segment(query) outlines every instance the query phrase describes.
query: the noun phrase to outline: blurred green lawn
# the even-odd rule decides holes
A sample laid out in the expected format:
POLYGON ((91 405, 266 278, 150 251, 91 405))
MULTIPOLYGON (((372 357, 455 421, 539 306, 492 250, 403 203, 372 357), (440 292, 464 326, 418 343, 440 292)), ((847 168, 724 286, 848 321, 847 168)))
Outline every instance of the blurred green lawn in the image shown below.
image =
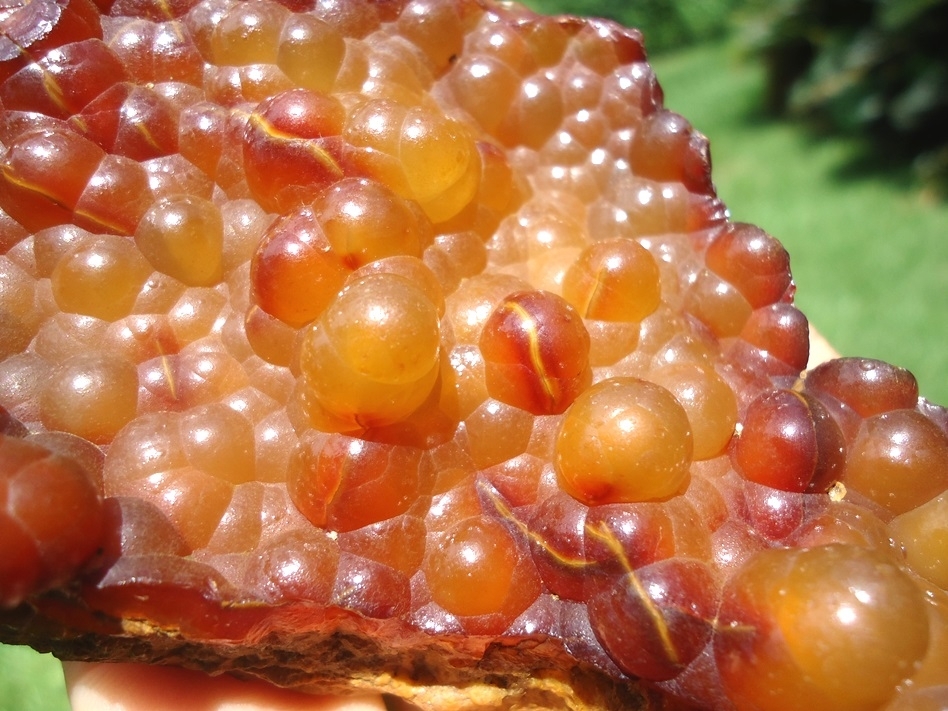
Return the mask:
POLYGON ((68 711, 69 705, 66 697, 60 662, 49 655, 40 655, 27 648, 0 645, 0 711, 68 711))
MULTIPOLYGON (((782 240, 789 250, 798 287, 797 303, 843 354, 878 357, 908 367, 919 377, 922 392, 935 401, 948 405, 948 204, 940 203, 909 185, 902 175, 859 170, 854 162, 859 153, 857 144, 838 138, 819 140, 799 126, 756 119, 755 100, 762 81, 761 71, 750 63, 739 61, 732 44, 718 42, 652 58, 665 92, 668 107, 687 116, 712 141, 715 183, 735 219, 757 223, 782 240)), ((58 661, 25 649, 0 646, 0 711, 63 711, 68 708, 58 661)))
POLYGON ((758 224, 780 239, 788 249, 797 286, 797 304, 842 354, 879 358, 911 369, 918 378, 923 396, 948 406, 948 204, 912 185, 907 171, 885 171, 864 162, 865 153, 855 141, 837 138, 821 138, 797 124, 762 119, 756 107, 763 78, 760 68, 739 59, 732 44, 720 43, 657 56, 651 60, 666 94, 666 106, 684 115, 711 140, 714 180, 734 219, 758 224))

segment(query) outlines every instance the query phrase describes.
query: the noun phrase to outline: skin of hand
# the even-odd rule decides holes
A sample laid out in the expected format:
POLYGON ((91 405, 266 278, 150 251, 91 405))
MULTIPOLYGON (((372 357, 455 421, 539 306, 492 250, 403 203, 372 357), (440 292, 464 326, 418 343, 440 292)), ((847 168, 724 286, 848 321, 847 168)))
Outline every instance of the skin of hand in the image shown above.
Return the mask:
POLYGON ((825 338, 811 326, 809 335, 810 343, 810 351, 807 369, 811 369, 822 363, 839 357, 840 355, 825 338))
MULTIPOLYGON (((386 711, 381 695, 350 697, 316 696, 282 689, 261 682, 242 681, 226 675, 211 677, 201 673, 177 668, 130 664, 101 664, 69 662, 63 664, 67 688, 73 711, 197 711, 386 711)), ((811 328, 809 369, 839 355, 822 335, 811 328)))
POLYGON ((385 711, 385 705, 380 695, 344 697, 310 695, 279 688, 259 681, 242 681, 227 675, 212 677, 199 672, 176 668, 134 664, 65 662, 63 666, 67 690, 73 711, 222 711, 385 711))

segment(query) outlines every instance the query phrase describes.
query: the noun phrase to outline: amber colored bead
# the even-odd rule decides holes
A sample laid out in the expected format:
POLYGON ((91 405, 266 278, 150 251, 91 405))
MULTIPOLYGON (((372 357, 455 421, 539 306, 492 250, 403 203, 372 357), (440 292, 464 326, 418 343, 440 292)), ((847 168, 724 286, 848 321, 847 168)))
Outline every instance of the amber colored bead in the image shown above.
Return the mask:
POLYGON ((554 464, 560 486, 577 499, 587 504, 628 503, 668 498, 680 493, 687 482, 692 455, 693 441, 687 414, 672 394, 660 386, 634 378, 612 378, 593 385, 581 394, 566 413, 557 436, 554 464))
POLYGON ((614 240, 599 242, 585 248, 576 261, 565 274, 563 284, 563 296, 576 307, 584 318, 609 321, 638 322, 653 312, 661 301, 660 273, 654 258, 644 247, 632 240, 614 240))
POLYGON ((441 536, 438 544, 429 550, 422 568, 434 600, 452 614, 463 616, 478 616, 502 611, 511 594, 515 570, 523 553, 506 528, 495 520, 480 516, 460 521, 441 536))
POLYGON ((431 476, 423 467, 421 450, 411 447, 385 444, 343 435, 332 435, 302 447, 291 463, 288 474, 288 485, 291 497, 298 509, 315 525, 337 531, 349 531, 392 518, 407 511, 430 484, 431 476))
POLYGON ((907 512, 927 502, 948 488, 948 469, 944 466, 948 458, 948 435, 918 411, 901 409, 882 413, 866 419, 849 451, 842 480, 845 485, 868 497, 894 515, 907 512))
POLYGON ((250 346, 256 354, 268 362, 277 365, 288 367, 293 360, 297 334, 296 330, 272 316, 257 306, 252 306, 246 313, 244 321, 244 332, 250 346))
POLYGON ((613 21, 594 19, 580 29, 573 41, 572 49, 578 59, 584 64, 603 75, 620 65, 644 61, 645 51, 641 31, 634 29, 628 29, 613 21))
POLYGON ((211 178, 217 176, 219 163, 223 152, 224 135, 227 127, 228 113, 223 107, 209 102, 198 102, 183 109, 178 120, 178 144, 181 155, 211 178))
POLYGON ((703 269, 698 274, 685 295, 685 308, 704 323, 719 338, 730 337, 739 335, 752 315, 752 308, 749 302, 737 288, 716 274, 707 269, 703 269))
POLYGON ((430 233, 426 218, 407 201, 397 196, 381 183, 366 179, 349 178, 337 181, 318 196, 314 208, 327 239, 337 255, 349 268, 354 269, 387 257, 402 256, 421 257, 430 233))
POLYGON ((70 122, 78 131, 98 144, 107 151, 140 161, 176 153, 178 133, 177 114, 171 104, 154 91, 125 82, 112 86, 89 103, 82 111, 71 118, 70 122))
POLYGON ((246 416, 221 403, 212 403, 191 409, 183 415, 179 423, 179 432, 182 450, 189 464, 203 472, 233 484, 241 484, 255 480, 254 461, 254 437, 253 426, 246 416))
POLYGON ((425 106, 407 107, 392 101, 378 100, 368 102, 349 117, 344 134, 345 139, 358 149, 353 159, 372 177, 386 185, 400 196, 417 201, 433 223, 448 220, 469 204, 476 194, 480 172, 480 160, 476 146, 467 129, 461 123, 425 106))
POLYGON ((38 130, 21 134, 6 148, 0 173, 0 206, 25 226, 33 230, 72 222, 71 213, 96 170, 105 157, 104 151, 92 142, 68 130, 38 130), (62 165, 71 165, 69 172, 61 170, 62 165))
POLYGON ((223 222, 218 209, 210 201, 191 196, 183 196, 165 200, 152 205, 141 220, 135 233, 136 244, 154 268, 190 286, 206 286, 218 283, 223 275, 223 222))
POLYGON ((808 321, 801 311, 787 303, 777 303, 753 311, 739 334, 740 339, 759 350, 763 360, 774 358, 790 367, 792 371, 798 373, 806 367, 809 355, 808 321))
POLYGON ((277 603, 295 600, 304 600, 317 603, 326 602, 330 598, 339 562, 339 546, 324 532, 318 529, 306 531, 289 531, 261 548, 251 569, 251 577, 260 588, 264 598, 277 603))
POLYGON ((502 120, 519 87, 520 78, 515 71, 500 59, 488 56, 481 57, 468 55, 456 62, 447 79, 458 104, 465 110, 487 131, 494 131, 502 120), (490 102, 484 99, 489 96, 490 102))
POLYGON ((257 248, 251 266, 251 278, 252 292, 259 307, 269 314, 294 327, 299 327, 317 318, 332 300, 344 282, 349 270, 333 250, 312 210, 304 208, 287 215, 273 223, 257 248))
POLYGON ((193 342, 206 337, 219 329, 221 321, 227 311, 227 299, 223 288, 193 287, 183 291, 176 303, 169 308, 168 319, 172 331, 179 342, 193 342))
POLYGON ((155 199, 159 200, 188 195, 203 199, 210 199, 213 195, 213 185, 208 176, 187 160, 179 152, 171 155, 154 158, 143 162, 142 166, 145 170, 151 191, 155 199))
POLYGON ((332 88, 346 52, 346 45, 340 33, 328 23, 315 16, 302 14, 293 14, 284 23, 278 45, 276 63, 289 78, 303 88, 315 91, 327 92, 332 88))
POLYGON ((535 74, 522 81, 518 91, 513 97, 506 116, 495 133, 504 145, 513 146, 521 145, 537 149, 541 148, 561 125, 563 121, 563 109, 560 89, 555 83, 541 74, 535 74))
POLYGON ((450 3, 433 2, 429 0, 413 0, 404 4, 397 22, 397 27, 400 35, 420 47, 430 59, 436 73, 446 70, 463 48, 464 32, 462 17, 455 5, 450 3))
POLYGON ((132 79, 141 84, 154 83, 162 81, 178 81, 197 86, 201 84, 203 77, 203 61, 189 33, 180 21, 153 22, 142 18, 125 23, 109 40, 109 47, 120 60, 132 79), (143 46, 147 46, 150 51, 140 51, 143 46))
POLYGON ((718 619, 720 632, 714 640, 715 656, 726 690, 739 707, 776 711, 805 708, 833 711, 878 708, 894 695, 898 684, 911 675, 916 664, 922 659, 929 642, 929 619, 922 593, 907 574, 883 555, 863 548, 836 544, 801 550, 784 549, 759 552, 726 584, 718 619))
POLYGON ((398 255, 399 256, 384 257, 365 264, 350 275, 347 282, 353 282, 365 276, 376 274, 388 274, 400 276, 412 282, 425 293, 428 298, 435 306, 440 316, 443 316, 445 307, 444 290, 435 273, 422 260, 412 256, 398 255))
POLYGON ((617 130, 637 125, 642 118, 654 112, 661 107, 663 100, 662 90, 651 67, 645 62, 638 61, 631 64, 618 67, 603 81, 603 94, 601 105, 604 114, 613 128, 617 130))
POLYGON ((85 108, 90 102, 115 83, 127 79, 126 71, 116 55, 98 38, 89 38, 58 47, 25 66, 0 85, 0 99, 7 110, 31 111, 57 118, 66 119, 85 108))
POLYGON ((692 432, 694 445, 693 456, 695 460, 706 460, 717 456, 726 448, 734 432, 738 417, 737 403, 732 390, 724 380, 711 369, 686 362, 674 362, 650 372, 648 379, 669 390, 677 399, 687 413, 692 432))
POLYGON ((203 351, 193 348, 188 348, 174 354, 160 356, 139 364, 140 406, 146 412, 187 410, 198 405, 210 403, 228 394, 247 386, 249 376, 235 359, 223 351, 203 351))
POLYGON ((465 418, 464 427, 467 448, 475 465, 481 469, 498 464, 524 453, 528 448, 534 425, 534 416, 522 409, 488 397, 472 412, 465 418))
POLYGON ((131 242, 125 238, 109 235, 102 235, 80 246, 61 258, 51 276, 53 295, 59 307, 64 311, 83 314, 111 321, 127 316, 131 311, 142 287, 150 273, 149 265, 131 242))
POLYGON ((108 444, 121 428, 137 415, 138 373, 132 363, 120 357, 92 352, 71 357, 58 367, 42 391, 43 422, 48 429, 69 432, 99 444, 108 444))
POLYGON ((499 400, 536 414, 557 414, 563 412, 586 387, 592 378, 588 363, 589 337, 578 314, 564 299, 549 292, 533 291, 512 293, 493 312, 485 324, 479 343, 484 359, 488 392, 499 400))
POLYGON ((278 42, 283 25, 289 13, 284 7, 275 2, 263 1, 250 4, 236 2, 215 24, 211 39, 212 62, 221 65, 244 65, 273 63, 276 59, 278 42))
POLYGON ((714 192, 710 177, 710 161, 707 139, 693 128, 686 119, 670 111, 659 111, 645 118, 636 132, 630 147, 630 163, 634 174, 654 180, 682 183, 689 191, 701 194, 714 192))
POLYGON ((943 589, 948 589, 948 492, 945 492, 926 503, 893 519, 890 525, 895 536, 900 542, 909 564, 918 572, 943 589))
POLYGON ((304 334, 300 359, 306 383, 304 397, 314 422, 321 422, 324 410, 329 419, 323 424, 341 432, 392 424, 403 420, 422 405, 431 393, 440 371, 440 329, 437 307, 419 287, 399 275, 381 273, 370 275, 349 283, 315 323, 304 334))
POLYGON ((148 176, 141 164, 123 156, 107 155, 89 181, 74 208, 75 223, 92 231, 113 233, 123 235, 133 235, 135 230, 152 199, 148 183, 148 176))

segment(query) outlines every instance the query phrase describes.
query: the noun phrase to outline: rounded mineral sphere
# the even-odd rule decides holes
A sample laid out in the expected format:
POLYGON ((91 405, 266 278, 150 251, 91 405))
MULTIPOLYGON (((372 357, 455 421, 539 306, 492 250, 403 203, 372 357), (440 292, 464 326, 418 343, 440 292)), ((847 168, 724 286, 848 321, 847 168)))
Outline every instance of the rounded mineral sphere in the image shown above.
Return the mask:
POLYGON ((710 459, 721 453, 727 446, 734 432, 738 415, 736 399, 730 387, 714 370, 694 363, 681 362, 668 364, 650 372, 649 379, 671 391, 688 414, 694 439, 694 460, 710 459))
POLYGON ((312 325, 303 335, 300 360, 305 382, 304 398, 313 422, 335 431, 346 431, 396 423, 414 412, 430 394, 440 370, 440 331, 438 308, 420 287, 397 274, 379 273, 364 277, 349 284, 329 306, 321 319, 312 325))
POLYGON ((100 352, 92 352, 73 356, 58 367, 44 385, 41 398, 43 423, 48 429, 66 431, 99 444, 108 444, 121 428, 136 416, 139 381, 135 366, 129 360, 100 352))
POLYGON ((932 499, 948 487, 948 436, 934 423, 916 410, 899 409, 872 416, 864 421, 857 437, 850 450, 843 476, 844 483, 884 507, 893 514, 904 513, 932 499))
POLYGON ((566 413, 556 439, 554 462, 560 487, 585 504, 627 503, 668 498, 681 492, 687 482, 693 447, 693 438, 687 414, 673 394, 659 385, 635 378, 611 378, 594 385, 581 394, 566 413))
POLYGON ((135 243, 154 268, 190 286, 209 286, 221 281, 222 275, 224 225, 218 208, 210 201, 192 195, 175 197, 156 203, 146 212, 135 233, 135 243))
POLYGON ((460 522, 444 533, 439 545, 431 550, 423 568, 434 600, 452 614, 463 616, 483 615, 501 611, 511 592, 511 586, 520 553, 510 534, 500 523, 485 517, 473 517, 460 522))
POLYGON ((948 589, 948 490, 917 508, 897 516, 890 524, 892 532, 904 550, 907 562, 919 573, 943 589, 948 589))
POLYGON ((438 361, 440 334, 437 308, 418 286, 399 276, 390 274, 378 274, 366 277, 348 286, 328 309, 323 322, 327 336, 343 360, 356 372, 380 383, 401 384, 413 382, 429 372, 438 361))
POLYGON ((639 322, 653 312, 661 303, 661 289, 659 268, 652 254, 636 241, 629 239, 614 239, 609 241, 597 242, 584 249, 578 258, 565 274, 563 285, 563 296, 577 308, 583 317, 597 320, 627 322, 639 322))
POLYGON ((816 711, 859 711, 879 708, 895 694, 897 685, 912 675, 929 647, 929 616, 923 594, 913 580, 884 553, 852 545, 834 544, 799 550, 783 549, 762 551, 752 558, 726 585, 719 617, 720 632, 715 639, 715 655, 726 689, 738 708, 765 711, 788 711, 804 708, 816 711))

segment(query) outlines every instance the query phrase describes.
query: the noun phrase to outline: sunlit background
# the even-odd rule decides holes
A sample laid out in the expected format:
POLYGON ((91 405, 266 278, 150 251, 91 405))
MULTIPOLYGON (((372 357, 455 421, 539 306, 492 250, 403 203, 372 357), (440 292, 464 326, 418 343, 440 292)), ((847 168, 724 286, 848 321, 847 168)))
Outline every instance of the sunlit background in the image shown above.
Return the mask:
MULTIPOLYGON (((948 1, 918 0, 704 0, 675 3, 671 0, 531 0, 538 10, 614 17, 642 29, 669 108, 683 114, 711 140, 715 182, 734 219, 756 223, 784 241, 792 257, 800 307, 843 354, 881 358, 912 369, 920 381, 922 394, 948 405, 948 207, 944 189, 948 163, 943 126, 948 125, 948 44, 943 41, 948 25, 948 1)), ((25 649, 0 646, 0 711, 58 711, 68 709, 58 662, 25 649)))
POLYGON ((933 0, 703 0, 694 3, 669 0, 529 0, 541 11, 607 16, 641 28, 669 108, 684 115, 711 140, 714 182, 734 219, 756 223, 780 239, 791 254, 799 306, 842 354, 880 358, 908 368, 919 378, 922 395, 948 406, 948 135, 943 128, 948 124, 948 2, 933 0))

